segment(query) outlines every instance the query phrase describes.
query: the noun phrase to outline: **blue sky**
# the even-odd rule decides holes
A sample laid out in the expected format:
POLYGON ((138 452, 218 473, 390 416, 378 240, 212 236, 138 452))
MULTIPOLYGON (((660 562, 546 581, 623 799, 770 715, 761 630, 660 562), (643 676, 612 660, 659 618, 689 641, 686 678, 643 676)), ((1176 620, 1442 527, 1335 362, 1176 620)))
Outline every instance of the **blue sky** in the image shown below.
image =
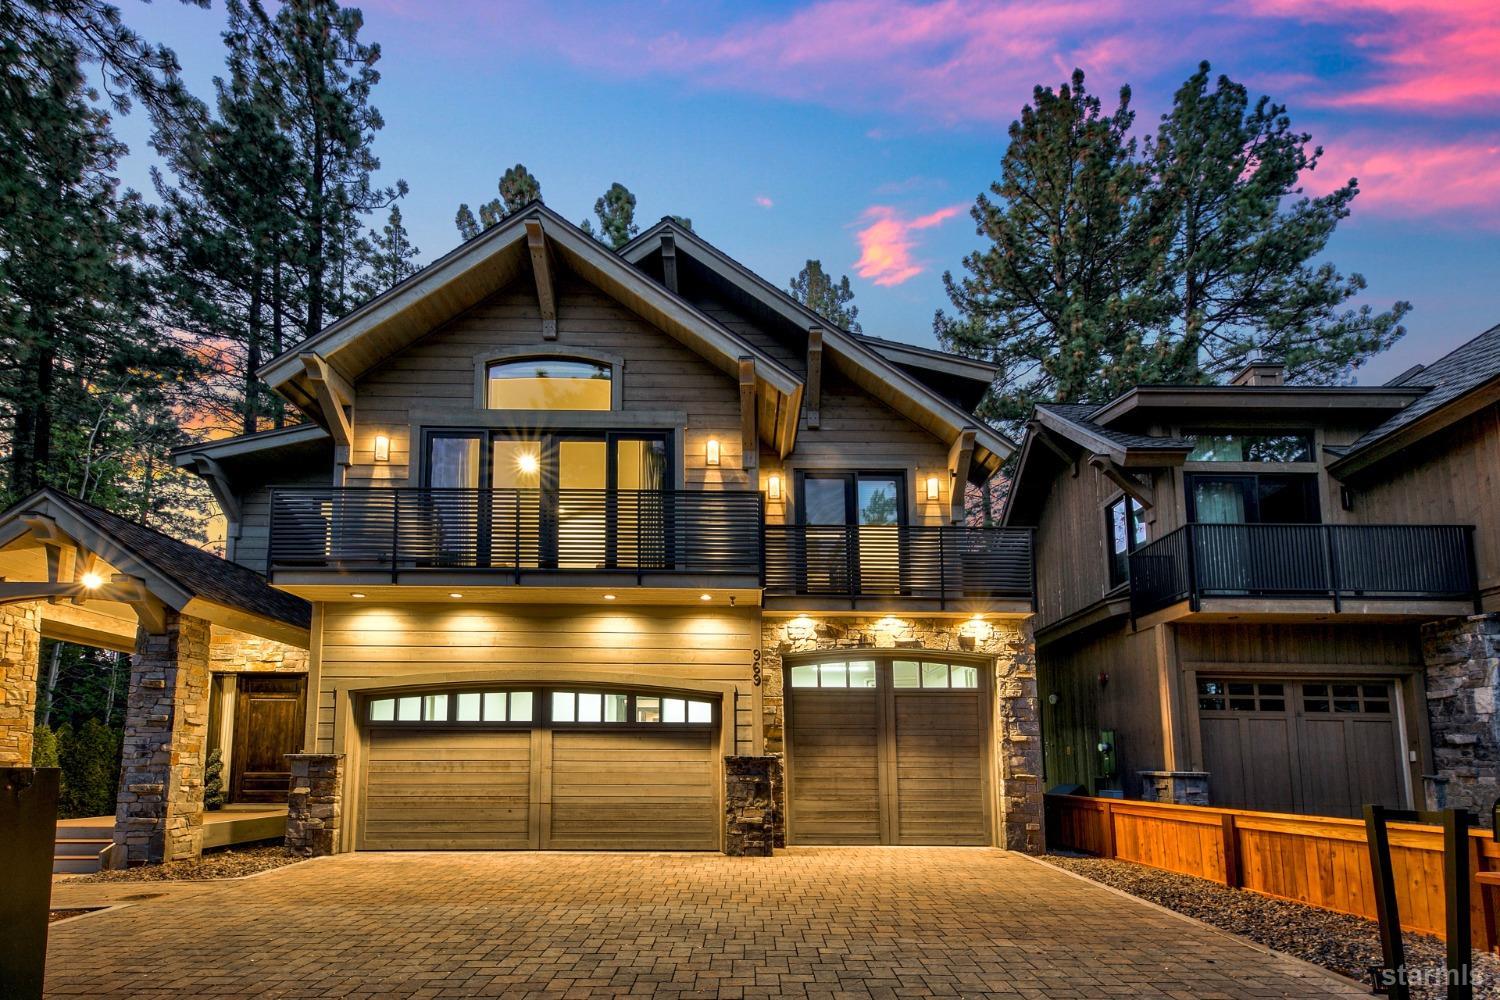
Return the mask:
MULTIPOLYGON (((667 213, 690 216, 698 232, 768 278, 784 284, 810 256, 851 277, 867 333, 930 345, 932 312, 946 305, 940 274, 980 244, 966 210, 998 172, 1007 126, 1039 83, 1057 85, 1077 64, 1101 95, 1132 84, 1141 132, 1147 131, 1199 59, 1290 106, 1293 122, 1328 150, 1308 189, 1318 193, 1355 174, 1363 191, 1327 254, 1341 269, 1365 274, 1372 305, 1411 300, 1407 339, 1361 372, 1359 381, 1376 382, 1438 355, 1500 320, 1500 17, 1494 4, 1455 0, 1245 0, 1229 5, 1177 2, 1143 5, 1113 0, 826 0, 816 3, 737 4, 668 0, 631 5, 383 0, 365 7, 364 38, 383 46, 375 102, 387 122, 376 143, 384 183, 403 177, 411 187, 402 212, 425 261, 459 242, 452 219, 459 201, 488 201, 505 166, 521 161, 539 177, 547 204, 577 221, 613 180, 635 192, 642 226, 667 213)), ((190 85, 204 97, 222 64, 222 10, 121 0, 128 24, 177 50, 190 85)), ((138 113, 116 125, 134 152, 121 167, 126 184, 149 191, 146 123, 138 113)))

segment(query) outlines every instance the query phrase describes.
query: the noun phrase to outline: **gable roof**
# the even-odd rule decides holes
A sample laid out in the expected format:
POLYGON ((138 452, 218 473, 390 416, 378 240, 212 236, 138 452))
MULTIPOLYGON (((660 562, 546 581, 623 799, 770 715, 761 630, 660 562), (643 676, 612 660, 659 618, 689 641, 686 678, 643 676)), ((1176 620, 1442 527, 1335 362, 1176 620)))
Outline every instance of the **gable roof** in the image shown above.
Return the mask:
POLYGON ((739 378, 741 358, 754 359, 757 384, 766 411, 777 414, 767 434, 779 427, 795 432, 795 412, 800 404, 802 383, 795 373, 636 268, 540 202, 533 202, 268 362, 257 374, 319 422, 327 422, 301 359, 306 354, 319 354, 336 375, 352 383, 379 363, 531 270, 527 225, 539 226, 547 255, 554 255, 574 273, 604 291, 709 361, 730 377, 739 378))
POLYGON ((271 587, 259 573, 110 512, 47 487, 0 513, 0 544, 7 544, 26 533, 25 520, 39 514, 53 519, 65 534, 118 569, 141 576, 152 594, 178 612, 197 601, 228 609, 268 623, 291 627, 287 630, 270 629, 281 639, 286 632, 299 633, 304 643, 311 619, 311 606, 305 600, 271 587))
POLYGON ((1130 461, 1131 454, 1137 452, 1167 453, 1191 451, 1194 445, 1193 440, 1176 438, 1144 435, 1123 431, 1094 422, 1093 417, 1103 408, 1098 404, 1038 404, 1035 415, 1039 422, 1087 447, 1103 444, 1103 448, 1094 447, 1094 450, 1109 453, 1111 458, 1121 465, 1138 464, 1130 461))
POLYGON ((1496 325, 1430 364, 1409 369, 1386 385, 1391 387, 1426 389, 1422 395, 1353 442, 1341 458, 1330 467, 1335 475, 1347 475, 1367 467, 1500 398, 1500 325, 1496 325))
MULTIPOLYGON (((694 232, 664 218, 618 251, 622 258, 636 266, 656 250, 664 233, 672 235, 678 253, 685 253, 736 288, 749 295, 803 332, 815 327, 823 331, 823 346, 847 364, 852 379, 868 392, 888 402, 893 393, 909 406, 897 410, 941 439, 951 440, 967 428, 975 430, 975 460, 992 472, 1018 448, 1007 437, 930 388, 897 363, 882 354, 879 343, 836 326, 694 232)), ((916 360, 915 352, 926 349, 910 348, 912 362, 916 360)), ((905 354, 908 345, 899 345, 905 354)))

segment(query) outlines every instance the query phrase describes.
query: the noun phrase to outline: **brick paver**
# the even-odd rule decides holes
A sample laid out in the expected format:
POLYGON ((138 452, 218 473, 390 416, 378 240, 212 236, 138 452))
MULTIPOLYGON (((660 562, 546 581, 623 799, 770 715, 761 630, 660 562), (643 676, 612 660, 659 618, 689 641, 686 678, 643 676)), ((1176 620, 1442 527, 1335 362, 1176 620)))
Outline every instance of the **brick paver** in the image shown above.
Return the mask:
POLYGON ((50 937, 48 995, 93 997, 218 996, 435 998, 486 996, 829 997, 1308 997, 1365 995, 1347 982, 1022 857, 989 849, 793 849, 768 860, 685 854, 436 853, 343 855, 293 866, 198 892, 174 894, 56 925, 50 937))

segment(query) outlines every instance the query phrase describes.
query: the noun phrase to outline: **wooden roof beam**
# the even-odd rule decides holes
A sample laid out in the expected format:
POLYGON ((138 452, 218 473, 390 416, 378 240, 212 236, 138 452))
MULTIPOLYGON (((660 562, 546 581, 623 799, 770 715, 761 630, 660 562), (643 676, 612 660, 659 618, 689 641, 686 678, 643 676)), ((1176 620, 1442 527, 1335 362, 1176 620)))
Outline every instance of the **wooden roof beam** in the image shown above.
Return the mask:
POLYGON ((810 429, 819 429, 820 423, 823 342, 823 332, 821 328, 811 327, 808 332, 806 368, 806 402, 807 424, 810 429))
POLYGON ((330 433, 336 445, 350 447, 353 438, 352 411, 355 397, 353 388, 345 378, 331 367, 325 358, 315 353, 304 353, 298 357, 303 365, 309 383, 328 423, 330 433))
POLYGON ((965 496, 977 435, 977 428, 969 427, 962 430, 951 445, 948 460, 951 486, 950 507, 950 521, 955 524, 963 524, 965 517, 965 496))
POLYGON ((674 236, 670 233, 663 233, 660 238, 660 248, 663 271, 663 283, 670 291, 677 293, 679 289, 678 267, 674 236))
POLYGON ((1089 462, 1099 473, 1119 487, 1145 510, 1150 510, 1154 507, 1153 490, 1145 485, 1121 468, 1106 455, 1094 454, 1089 458, 1089 462))
POLYGON ((556 340, 558 335, 556 301, 553 277, 553 265, 540 218, 532 218, 525 221, 526 238, 534 275, 542 321, 542 335, 544 340, 556 340))
POLYGON ((758 396, 755 358, 751 357, 740 357, 738 361, 741 420, 742 455, 741 467, 746 470, 755 469, 758 464, 759 443, 758 430, 758 396))
POLYGON ((1066 450, 1054 439, 1048 429, 1034 421, 1028 425, 1034 441, 1038 442, 1054 455, 1070 469, 1072 478, 1076 478, 1079 472, 1079 465, 1077 457, 1066 450))

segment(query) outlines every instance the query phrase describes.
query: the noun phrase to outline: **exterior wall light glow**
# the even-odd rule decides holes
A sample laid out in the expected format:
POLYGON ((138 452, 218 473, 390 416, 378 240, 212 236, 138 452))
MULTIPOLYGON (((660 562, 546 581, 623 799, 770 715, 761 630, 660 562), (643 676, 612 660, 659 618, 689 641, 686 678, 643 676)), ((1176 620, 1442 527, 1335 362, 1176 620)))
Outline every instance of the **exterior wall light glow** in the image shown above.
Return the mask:
POLYGON ((366 597, 366 594, 361 592, 351 592, 350 597, 356 599, 362 599, 366 597))
POLYGON ((104 581, 101 575, 95 572, 87 572, 82 575, 80 581, 83 587, 89 590, 93 590, 97 589, 103 585, 104 581))
POLYGON ((709 601, 712 599, 712 595, 708 593, 704 593, 700 595, 700 601, 709 601))
POLYGON ((926 499, 930 502, 937 502, 939 498, 940 489, 938 476, 929 476, 926 481, 926 499))
POLYGON ((454 599, 459 599, 463 597, 463 594, 458 592, 450 592, 448 596, 454 599))
POLYGON ((609 593, 603 594, 603 599, 607 601, 613 601, 616 599, 616 595, 609 593))
POLYGON ((374 460, 377 462, 388 462, 390 459, 390 440, 388 436, 384 435, 377 435, 374 444, 374 460))
POLYGON ((719 466, 721 457, 720 450, 720 444, 717 438, 711 438, 707 440, 706 451, 706 465, 713 467, 719 466))
POLYGON ((534 475, 540 470, 539 457, 537 453, 529 451, 523 451, 516 456, 516 465, 519 472, 524 475, 534 475))
POLYGON ((767 492, 767 496, 769 500, 778 501, 782 498, 781 477, 777 474, 771 474, 768 479, 767 492))

